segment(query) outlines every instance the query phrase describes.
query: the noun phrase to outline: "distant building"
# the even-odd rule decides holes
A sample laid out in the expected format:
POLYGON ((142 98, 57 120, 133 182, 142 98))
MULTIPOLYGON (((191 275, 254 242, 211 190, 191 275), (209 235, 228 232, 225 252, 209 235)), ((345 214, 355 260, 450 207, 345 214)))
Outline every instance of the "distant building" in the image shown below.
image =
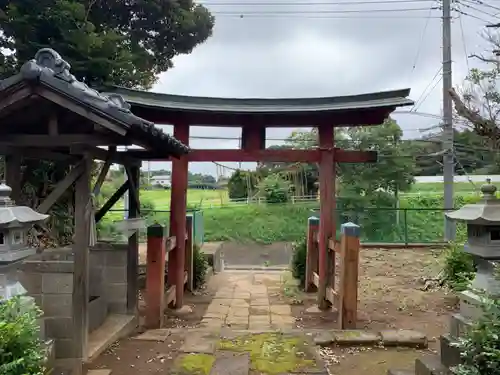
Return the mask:
POLYGON ((160 185, 164 187, 171 187, 171 176, 169 175, 158 175, 156 176, 152 176, 150 180, 150 184, 153 186, 158 185, 160 185))

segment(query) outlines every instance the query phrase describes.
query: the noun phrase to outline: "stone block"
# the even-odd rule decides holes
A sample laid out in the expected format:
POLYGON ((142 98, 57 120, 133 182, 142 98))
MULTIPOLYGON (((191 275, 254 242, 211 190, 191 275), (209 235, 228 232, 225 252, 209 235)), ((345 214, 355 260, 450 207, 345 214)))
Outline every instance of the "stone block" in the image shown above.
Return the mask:
POLYGON ((73 317, 44 317, 45 324, 45 328, 46 334, 48 338, 59 339, 70 339, 73 334, 73 317))
POLYGON ((285 316, 290 316, 291 314, 291 307, 288 305, 272 305, 271 304, 270 309, 271 314, 285 316))
POLYGON ((65 273, 44 273, 42 276, 42 292, 52 294, 71 294, 73 290, 73 274, 65 273))
POLYGON ((432 355, 434 356, 428 356, 416 359, 415 364, 415 375, 448 375, 448 370, 441 362, 439 356, 432 355))
POLYGON ((396 346, 413 347, 426 348, 428 344, 427 338, 425 334, 417 331, 400 329, 401 330, 384 330, 379 333, 381 337, 382 344, 385 346, 396 346))
POLYGON ((73 312, 72 309, 72 294, 44 294, 42 297, 42 309, 46 317, 71 317, 73 312))
POLYGON ((122 267, 111 266, 109 266, 105 268, 104 275, 105 281, 106 283, 115 284, 119 284, 126 283, 127 281, 127 272, 126 267, 120 266, 122 267))
POLYGON ((105 252, 97 250, 91 250, 90 252, 89 265, 90 268, 101 268, 105 267, 106 261, 106 259, 105 252))
POLYGON ((214 354, 217 346, 218 338, 215 337, 206 333, 193 333, 186 337, 186 339, 180 349, 181 352, 188 353, 193 353, 214 354))
POLYGON ((248 353, 238 353, 227 351, 222 351, 217 354, 215 362, 211 370, 210 375, 248 375, 250 368, 250 357, 248 353))
POLYGON ((171 333, 169 329, 153 329, 145 332, 133 338, 134 339, 136 340, 147 341, 164 342, 169 337, 171 333))
POLYGON ((457 338, 461 337, 472 323, 472 322, 462 316, 463 315, 457 314, 453 314, 450 319, 450 336, 453 338, 457 338))
POLYGON ((103 324, 106 318, 108 311, 108 306, 105 297, 97 297, 89 302, 88 311, 88 316, 89 332, 92 332, 103 324))
POLYGON ((456 366, 462 362, 461 360, 460 351, 457 347, 453 345, 453 339, 448 335, 442 335, 440 338, 440 355, 441 361, 445 366, 449 368, 455 366, 456 366))
POLYGON ((55 346, 55 355, 56 359, 63 358, 74 358, 74 349, 75 351, 73 339, 56 339, 54 340, 55 346))
POLYGON ((338 345, 375 345, 381 342, 381 335, 372 332, 368 332, 360 330, 340 330, 338 331, 334 331, 333 334, 335 338, 335 343, 338 345))
POLYGON ((390 369, 387 371, 387 375, 414 375, 414 372, 410 370, 402 370, 394 369, 390 369))
POLYGON ((111 313, 119 314, 123 314, 127 313, 127 302, 125 298, 123 301, 108 301, 108 312, 111 313))
POLYGON ((105 295, 109 302, 119 302, 126 301, 127 295, 127 284, 107 284, 105 287, 105 295))
POLYGON ((124 251, 115 250, 111 251, 106 251, 106 267, 115 266, 126 266, 127 264, 127 251, 124 251))
POLYGON ((42 274, 40 273, 18 272, 18 279, 19 281, 27 291, 28 295, 36 295, 42 293, 42 274))
POLYGON ((90 296, 99 296, 103 294, 103 272, 102 268, 91 268, 89 271, 89 292, 90 296))

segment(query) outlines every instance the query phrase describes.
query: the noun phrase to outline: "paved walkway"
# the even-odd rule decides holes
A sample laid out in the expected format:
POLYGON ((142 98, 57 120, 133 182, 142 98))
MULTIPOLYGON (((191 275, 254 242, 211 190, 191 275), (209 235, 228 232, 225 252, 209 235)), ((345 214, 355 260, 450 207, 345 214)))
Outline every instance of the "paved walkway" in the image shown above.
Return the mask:
POLYGON ((290 306, 284 302, 278 303, 271 302, 270 296, 278 293, 280 289, 281 272, 264 272, 233 271, 222 274, 225 280, 218 280, 219 287, 216 292, 203 317, 201 324, 208 329, 218 329, 224 326, 237 330, 254 330, 287 329, 293 328, 294 324, 290 306))

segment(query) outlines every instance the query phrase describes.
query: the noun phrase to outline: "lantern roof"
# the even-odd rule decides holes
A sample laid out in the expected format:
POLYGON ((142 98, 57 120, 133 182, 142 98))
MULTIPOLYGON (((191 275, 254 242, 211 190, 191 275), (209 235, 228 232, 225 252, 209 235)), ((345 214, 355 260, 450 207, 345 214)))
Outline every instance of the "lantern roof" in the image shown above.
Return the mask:
POLYGON ((18 224, 34 224, 42 221, 48 218, 50 215, 41 214, 26 206, 17 206, 10 196, 13 190, 2 181, 0 184, 0 225, 7 226, 18 224))
POLYGON ((465 221, 470 224, 481 224, 485 225, 500 224, 500 200, 496 196, 497 187, 491 184, 491 179, 487 179, 487 183, 481 186, 481 192, 483 196, 479 202, 465 205, 459 209, 445 214, 450 219, 460 221, 465 221))

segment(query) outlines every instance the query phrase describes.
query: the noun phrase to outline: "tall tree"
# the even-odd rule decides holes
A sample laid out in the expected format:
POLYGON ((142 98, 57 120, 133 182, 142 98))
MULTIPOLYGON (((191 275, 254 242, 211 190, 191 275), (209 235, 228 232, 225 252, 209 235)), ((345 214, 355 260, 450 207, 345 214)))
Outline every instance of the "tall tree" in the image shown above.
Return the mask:
POLYGON ((459 123, 464 123, 471 126, 476 133, 488 140, 489 146, 497 150, 500 148, 500 130, 499 126, 500 106, 500 94, 498 84, 500 77, 500 34, 496 29, 485 34, 485 38, 488 45, 487 50, 481 54, 474 54, 473 57, 481 62, 481 68, 473 68, 467 77, 464 85, 458 89, 451 89, 450 94, 454 103, 459 123))
MULTIPOLYGON (((173 66, 172 60, 176 55, 190 53, 194 47, 205 41, 212 33, 214 20, 206 8, 189 0, 133 0, 0 0, 0 80, 19 71, 21 65, 34 57, 39 49, 47 47, 55 49, 71 66, 71 73, 79 80, 95 88, 111 84, 134 88, 149 89, 160 74, 173 66)), ((23 166, 26 182, 23 187, 22 203, 34 205, 50 193, 56 183, 68 170, 69 166, 63 163, 52 163, 29 159, 23 166)), ((63 202, 58 202, 51 212, 54 223, 51 238, 63 244, 71 240, 72 222, 72 196, 69 192, 63 202)))
POLYGON ((51 47, 61 54, 72 66, 71 72, 80 80, 94 87, 111 84, 129 87, 150 88, 159 74, 172 67, 172 60, 176 55, 190 53, 194 47, 203 42, 211 35, 214 20, 206 8, 189 0, 166 1, 162 0, 142 0, 132 1, 110 0, 0 0, 0 77, 12 74, 19 69, 19 65, 32 58, 40 48, 51 47))

